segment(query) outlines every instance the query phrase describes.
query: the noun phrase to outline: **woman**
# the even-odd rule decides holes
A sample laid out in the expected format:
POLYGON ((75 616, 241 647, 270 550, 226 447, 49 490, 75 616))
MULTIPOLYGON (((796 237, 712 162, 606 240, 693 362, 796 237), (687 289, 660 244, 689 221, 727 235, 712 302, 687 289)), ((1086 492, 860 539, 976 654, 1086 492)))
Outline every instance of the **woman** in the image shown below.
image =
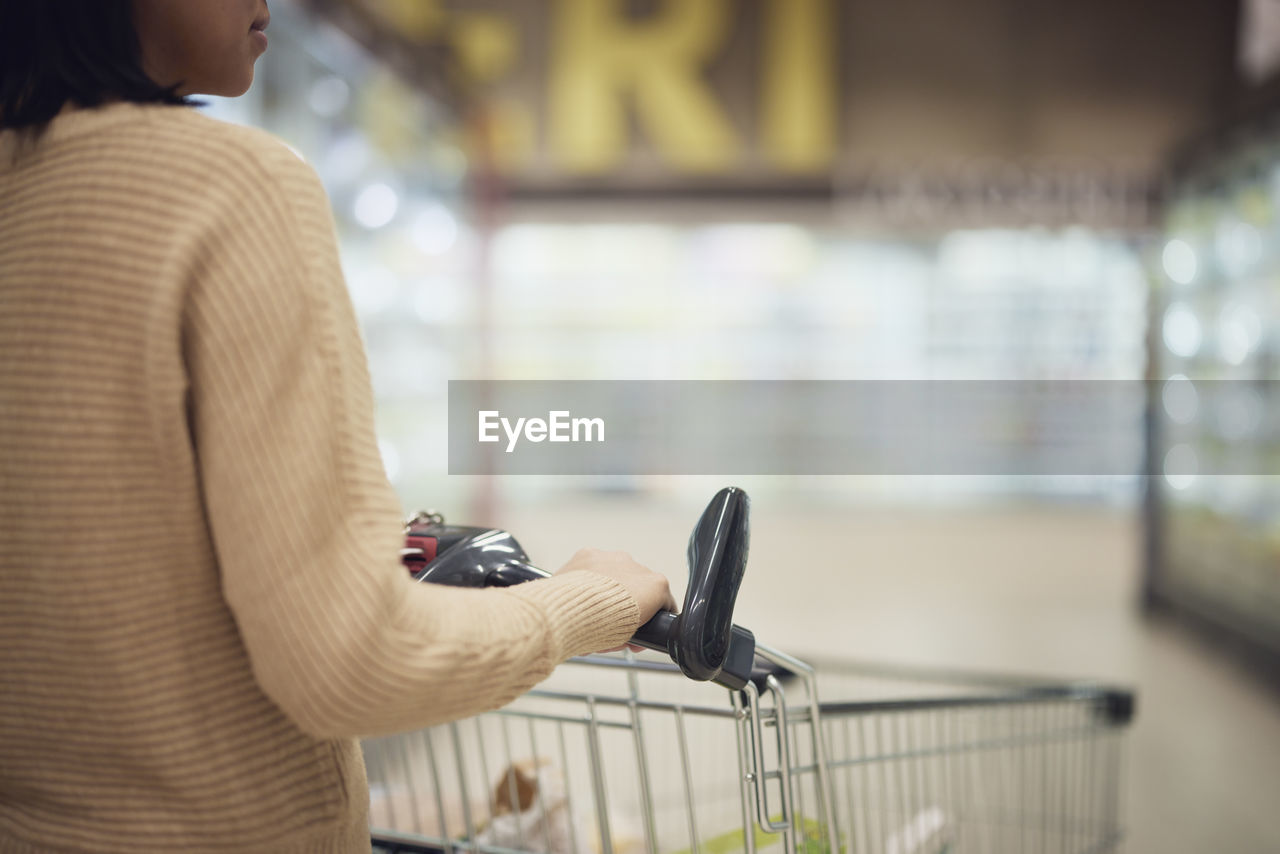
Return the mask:
POLYGON ((620 645, 655 610, 674 605, 665 579, 618 553, 582 551, 553 578, 506 590, 469 591, 410 584, 398 562, 401 511, 376 451, 367 368, 340 270, 327 200, 313 171, 266 134, 215 122, 184 106, 190 94, 241 95, 266 44, 267 6, 257 0, 0 0, 0 664, 0 852, 368 852, 366 783, 355 737, 417 728, 498 706, 533 685, 569 656, 620 645))

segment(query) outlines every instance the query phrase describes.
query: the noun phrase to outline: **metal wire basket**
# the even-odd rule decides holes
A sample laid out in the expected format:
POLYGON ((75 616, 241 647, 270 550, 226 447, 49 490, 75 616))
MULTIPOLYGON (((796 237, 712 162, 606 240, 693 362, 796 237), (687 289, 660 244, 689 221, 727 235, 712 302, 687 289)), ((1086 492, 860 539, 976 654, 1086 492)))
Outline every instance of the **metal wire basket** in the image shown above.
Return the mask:
POLYGON ((931 854, 1115 851, 1120 844, 1121 736, 1134 712, 1131 693, 1091 684, 833 663, 814 668, 769 647, 756 645, 757 675, 741 691, 688 680, 672 662, 630 655, 578 658, 559 668, 550 680, 501 710, 417 733, 365 742, 375 851, 388 852, 457 851, 565 854, 724 854, 728 852, 931 854))

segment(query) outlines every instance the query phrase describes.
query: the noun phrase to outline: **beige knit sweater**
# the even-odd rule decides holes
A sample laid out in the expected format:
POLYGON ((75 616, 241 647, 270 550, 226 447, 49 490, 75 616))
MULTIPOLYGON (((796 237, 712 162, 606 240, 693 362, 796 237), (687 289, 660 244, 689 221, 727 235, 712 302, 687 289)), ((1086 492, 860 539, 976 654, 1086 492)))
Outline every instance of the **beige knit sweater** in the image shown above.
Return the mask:
POLYGON ((538 682, 566 657, 622 643, 639 624, 637 603, 620 584, 591 573, 573 573, 503 591, 470 591, 411 584, 398 562, 401 510, 376 452, 370 388, 361 343, 342 278, 327 200, 313 171, 273 138, 176 107, 119 105, 62 114, 34 148, 0 133, 0 852, 368 852, 366 782, 355 736, 410 730, 498 706, 538 682))

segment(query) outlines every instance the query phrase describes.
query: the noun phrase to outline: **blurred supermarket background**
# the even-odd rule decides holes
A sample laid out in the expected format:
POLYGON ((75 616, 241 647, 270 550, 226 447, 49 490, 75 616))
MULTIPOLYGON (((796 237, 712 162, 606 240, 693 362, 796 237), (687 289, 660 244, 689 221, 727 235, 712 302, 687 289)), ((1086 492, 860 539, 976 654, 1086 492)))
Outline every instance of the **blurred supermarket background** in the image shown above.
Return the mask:
POLYGON ((209 113, 276 132, 317 168, 332 197, 351 294, 366 335, 384 460, 407 508, 435 507, 452 519, 508 527, 538 561, 555 567, 581 545, 625 548, 680 583, 688 525, 721 480, 702 477, 468 477, 448 475, 446 396, 449 379, 1036 379, 1149 380, 1145 414, 1132 427, 1145 452, 1128 473, 1028 477, 741 477, 754 500, 753 554, 738 620, 793 653, 1107 678, 1136 686, 1140 697, 1127 786, 1133 852, 1280 851, 1280 394, 1280 94, 1280 3, 1275 0, 559 0, 274 0, 270 50, 248 97, 209 104, 209 113))

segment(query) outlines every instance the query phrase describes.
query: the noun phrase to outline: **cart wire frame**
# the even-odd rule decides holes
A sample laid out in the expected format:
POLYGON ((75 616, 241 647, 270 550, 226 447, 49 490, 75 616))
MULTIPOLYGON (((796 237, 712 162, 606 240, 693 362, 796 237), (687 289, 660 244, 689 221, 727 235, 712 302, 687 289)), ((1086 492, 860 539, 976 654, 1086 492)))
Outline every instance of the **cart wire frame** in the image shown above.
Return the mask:
POLYGON ((367 740, 364 746, 370 781, 372 841, 378 854, 437 852, 584 854, 717 854, 731 850, 818 854, 930 854, 1063 852, 1073 854, 1116 851, 1120 845, 1121 739, 1134 711, 1133 693, 1098 685, 878 666, 822 665, 819 670, 776 650, 757 644, 756 656, 774 667, 740 692, 688 681, 673 663, 634 656, 585 656, 568 664, 591 669, 576 685, 557 689, 554 678, 503 709, 408 735, 367 740), (498 800, 521 803, 514 773, 502 776, 507 792, 490 787, 521 758, 557 767, 562 781, 539 769, 532 804, 506 819, 506 836, 497 833, 498 800), (843 677, 867 698, 819 702, 818 686, 843 677), (625 680, 614 694, 598 690, 611 669, 625 680), (911 684, 908 694, 879 687, 911 684), (585 765, 589 779, 572 775, 585 765))

